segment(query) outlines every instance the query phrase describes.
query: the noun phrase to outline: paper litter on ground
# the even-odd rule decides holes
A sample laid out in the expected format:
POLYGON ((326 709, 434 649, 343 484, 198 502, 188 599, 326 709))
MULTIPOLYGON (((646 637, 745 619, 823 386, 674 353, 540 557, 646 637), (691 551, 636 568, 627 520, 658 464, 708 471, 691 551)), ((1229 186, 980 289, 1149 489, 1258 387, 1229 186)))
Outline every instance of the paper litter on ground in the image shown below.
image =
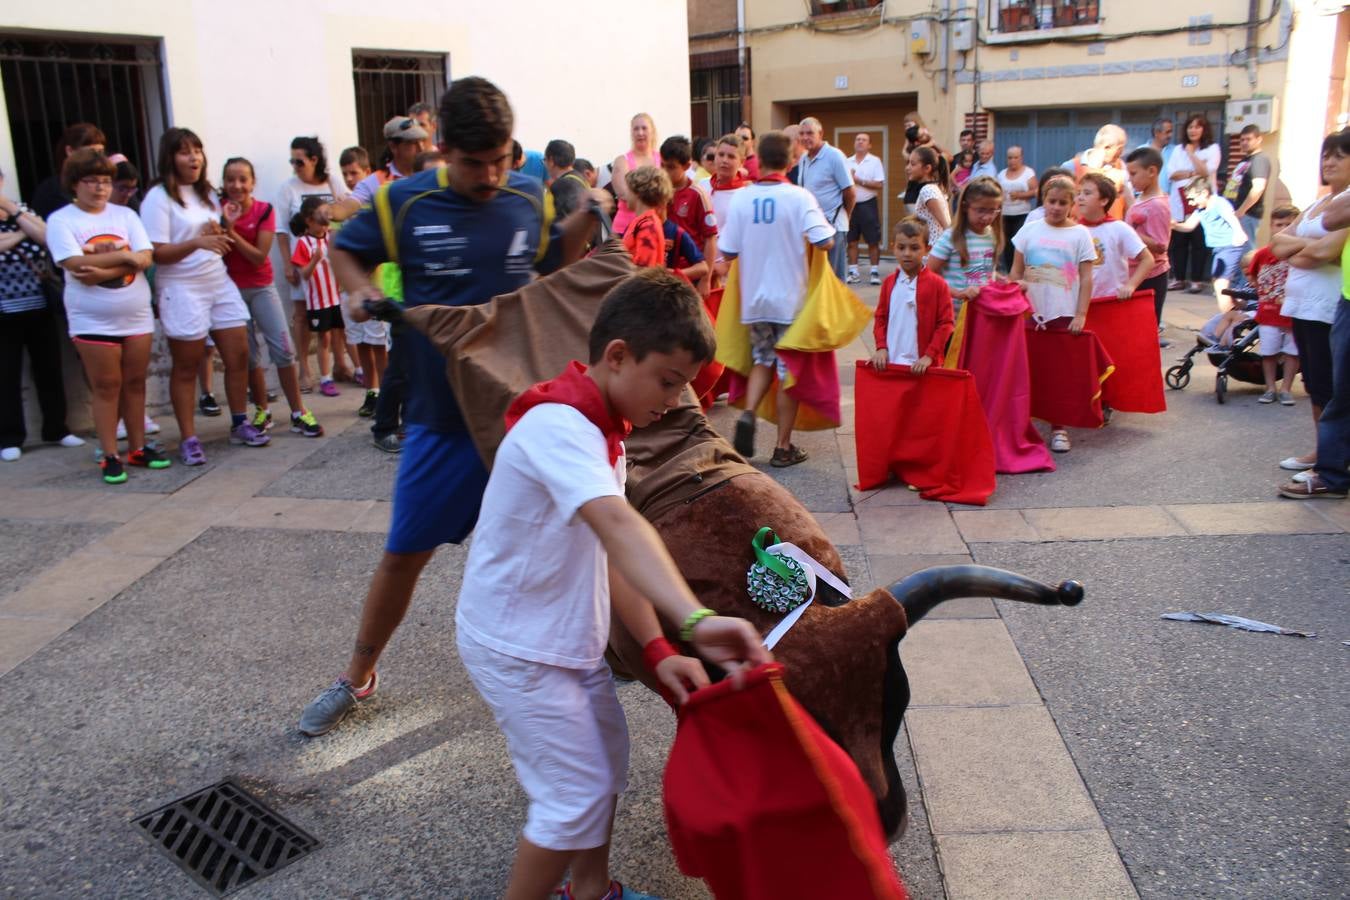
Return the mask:
POLYGON ((1162 614, 1161 618, 1176 621, 1209 623, 1223 625, 1243 630, 1309 638, 1315 638, 1317 633, 1294 630, 1243 617, 1225 614, 1208 613, 1180 612, 1162 614))

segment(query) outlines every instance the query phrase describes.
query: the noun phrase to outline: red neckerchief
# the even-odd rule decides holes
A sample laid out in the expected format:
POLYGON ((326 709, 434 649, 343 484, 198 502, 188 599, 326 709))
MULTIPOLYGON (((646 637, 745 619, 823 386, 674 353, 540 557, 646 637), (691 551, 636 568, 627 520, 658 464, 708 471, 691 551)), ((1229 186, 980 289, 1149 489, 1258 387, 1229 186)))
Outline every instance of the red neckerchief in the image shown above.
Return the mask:
POLYGON ((557 403, 574 407, 599 428, 606 440, 610 465, 614 465, 623 451, 622 442, 631 430, 632 424, 610 412, 596 384, 586 375, 587 367, 574 359, 560 375, 551 380, 538 383, 522 393, 511 403, 505 416, 506 431, 510 430, 528 410, 540 404, 557 403))
POLYGON ((738 174, 725 184, 719 182, 719 177, 715 175, 710 182, 710 188, 712 193, 722 190, 735 190, 745 186, 749 183, 738 174))
POLYGON ((783 173, 773 173, 768 175, 764 175, 759 178, 756 183, 761 184, 774 183, 787 184, 791 183, 783 173))
POLYGON ((1102 219, 1092 223, 1088 223, 1080 219, 1078 222, 1086 227, 1092 228, 1109 222, 1118 221, 1117 219, 1108 212, 1102 219))

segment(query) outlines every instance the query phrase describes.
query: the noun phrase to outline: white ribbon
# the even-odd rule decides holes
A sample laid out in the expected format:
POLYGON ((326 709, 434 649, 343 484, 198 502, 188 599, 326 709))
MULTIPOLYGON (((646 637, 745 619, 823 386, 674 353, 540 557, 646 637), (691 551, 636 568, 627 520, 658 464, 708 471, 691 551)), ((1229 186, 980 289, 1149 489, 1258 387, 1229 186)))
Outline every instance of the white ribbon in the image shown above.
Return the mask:
POLYGON ((768 553, 794 559, 802 565, 808 581, 808 599, 786 615, 769 633, 764 640, 764 647, 771 650, 791 629, 814 599, 817 589, 817 579, 822 579, 844 597, 852 599, 851 589, 824 566, 796 545, 789 542, 781 542, 764 549, 768 553))

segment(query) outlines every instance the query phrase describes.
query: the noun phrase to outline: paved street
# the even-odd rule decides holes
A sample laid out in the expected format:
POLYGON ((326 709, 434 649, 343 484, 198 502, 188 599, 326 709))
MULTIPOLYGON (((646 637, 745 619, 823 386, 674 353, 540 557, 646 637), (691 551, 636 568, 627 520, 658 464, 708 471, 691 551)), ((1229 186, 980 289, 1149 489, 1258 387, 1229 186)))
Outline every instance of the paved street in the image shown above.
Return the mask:
MULTIPOLYGON (((914 696, 896 752, 911 801, 911 829, 892 851, 915 898, 1342 897, 1350 878, 1345 859, 1350 642, 1350 505, 1276 500, 1277 460, 1312 447, 1308 399, 1299 386, 1295 408, 1256 405, 1258 387, 1235 384, 1226 406, 1214 403, 1211 368, 1201 359, 1188 390, 1168 393, 1169 411, 1159 416, 1119 415, 1105 430, 1076 433, 1057 473, 1004 477, 986 510, 927 503, 901 486, 855 491, 852 416, 838 432, 802 435, 809 463, 773 474, 798 495, 840 547, 854 587, 870 588, 930 565, 973 560, 1052 581, 1077 577, 1089 588, 1077 609, 1032 608, 978 598, 949 604, 913 630, 901 647, 914 696), (1233 613, 1319 634, 1312 640, 1160 620, 1164 611, 1233 613)), ((209 466, 141 472, 120 488, 99 484, 87 450, 38 449, 0 467, 0 823, 0 892, 12 897, 205 896, 130 824, 132 817, 231 776, 321 840, 320 850, 243 893, 259 897, 495 897, 524 811, 502 740, 454 654, 453 608, 466 548, 440 551, 381 667, 381 691, 334 734, 310 741, 294 731, 299 708, 342 669, 386 525, 395 460, 372 449, 351 388, 341 398, 311 400, 329 435, 316 441, 280 432, 266 449, 228 448, 222 419, 204 420, 209 466)), ((619 688, 633 735, 632 778, 615 827, 614 875, 670 899, 708 896, 675 868, 664 836, 659 779, 675 721, 659 700, 635 684, 619 688)), ((1184 296, 1169 301, 1170 357, 1185 350, 1213 301, 1184 296)), ((848 395, 861 341, 840 358, 848 395)), ((714 420, 728 434, 731 413, 717 409, 714 420)))

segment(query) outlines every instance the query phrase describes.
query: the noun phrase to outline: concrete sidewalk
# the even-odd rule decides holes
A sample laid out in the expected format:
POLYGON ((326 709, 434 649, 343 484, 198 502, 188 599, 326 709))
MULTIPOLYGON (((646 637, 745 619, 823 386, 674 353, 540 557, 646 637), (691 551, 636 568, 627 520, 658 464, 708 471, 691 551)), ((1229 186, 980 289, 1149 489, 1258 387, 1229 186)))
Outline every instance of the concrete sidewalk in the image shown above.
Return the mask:
MULTIPOLYGON (((318 441, 280 433, 266 449, 223 445, 224 420, 204 420, 209 466, 133 473, 124 487, 102 486, 85 450, 39 449, 0 469, 0 713, 8 727, 0 732, 0 883, 11 896, 194 896, 198 890, 128 824, 132 816, 228 776, 237 778, 324 842, 317 854, 248 889, 257 896, 495 896, 525 809, 499 735, 453 652, 453 609, 465 548, 443 548, 423 579, 408 619, 381 665, 382 691, 333 734, 311 742, 293 729, 299 710, 343 666, 368 578, 379 557, 396 460, 371 448, 356 390, 312 401, 329 434, 318 441)), ((1085 546, 1122 558, 1166 541, 1230 542, 1276 534, 1348 545, 1346 505, 1275 501, 1265 461, 1303 449, 1259 422, 1279 420, 1306 440, 1307 409, 1256 408, 1239 389, 1225 408, 1203 394, 1201 374, 1164 417, 1119 416, 1108 429, 1079 436, 1057 473, 1003 479, 987 510, 924 502, 903 487, 856 491, 849 373, 871 338, 840 355, 847 418, 840 431, 800 435, 812 458, 800 467, 767 471, 800 496, 838 546, 854 587, 869 589, 930 565, 1004 558, 1018 568, 1022 550, 1035 551, 1038 578, 1086 580, 1089 596, 1082 609, 1018 609, 977 598, 947 604, 915 627, 901 646, 914 697, 896 755, 911 799, 912 829, 892 850, 914 897, 1130 897, 1149 867, 1121 864, 1122 836, 1102 822, 1100 789, 1065 743, 1075 720, 1052 713, 1054 679, 1032 676, 1007 621, 1074 628, 1097 596, 1085 546), (1244 449, 1243 461, 1223 467, 1202 447, 1215 433, 1244 449)), ((706 896, 701 884, 679 875, 670 856, 660 813, 660 774, 675 722, 660 701, 636 685, 620 689, 634 739, 630 784, 615 827, 614 870, 635 887, 673 898, 706 896)), ((1182 297, 1167 318, 1182 327, 1204 321, 1208 301, 1182 297)), ((718 408, 713 421, 727 434, 733 413, 718 408)))

